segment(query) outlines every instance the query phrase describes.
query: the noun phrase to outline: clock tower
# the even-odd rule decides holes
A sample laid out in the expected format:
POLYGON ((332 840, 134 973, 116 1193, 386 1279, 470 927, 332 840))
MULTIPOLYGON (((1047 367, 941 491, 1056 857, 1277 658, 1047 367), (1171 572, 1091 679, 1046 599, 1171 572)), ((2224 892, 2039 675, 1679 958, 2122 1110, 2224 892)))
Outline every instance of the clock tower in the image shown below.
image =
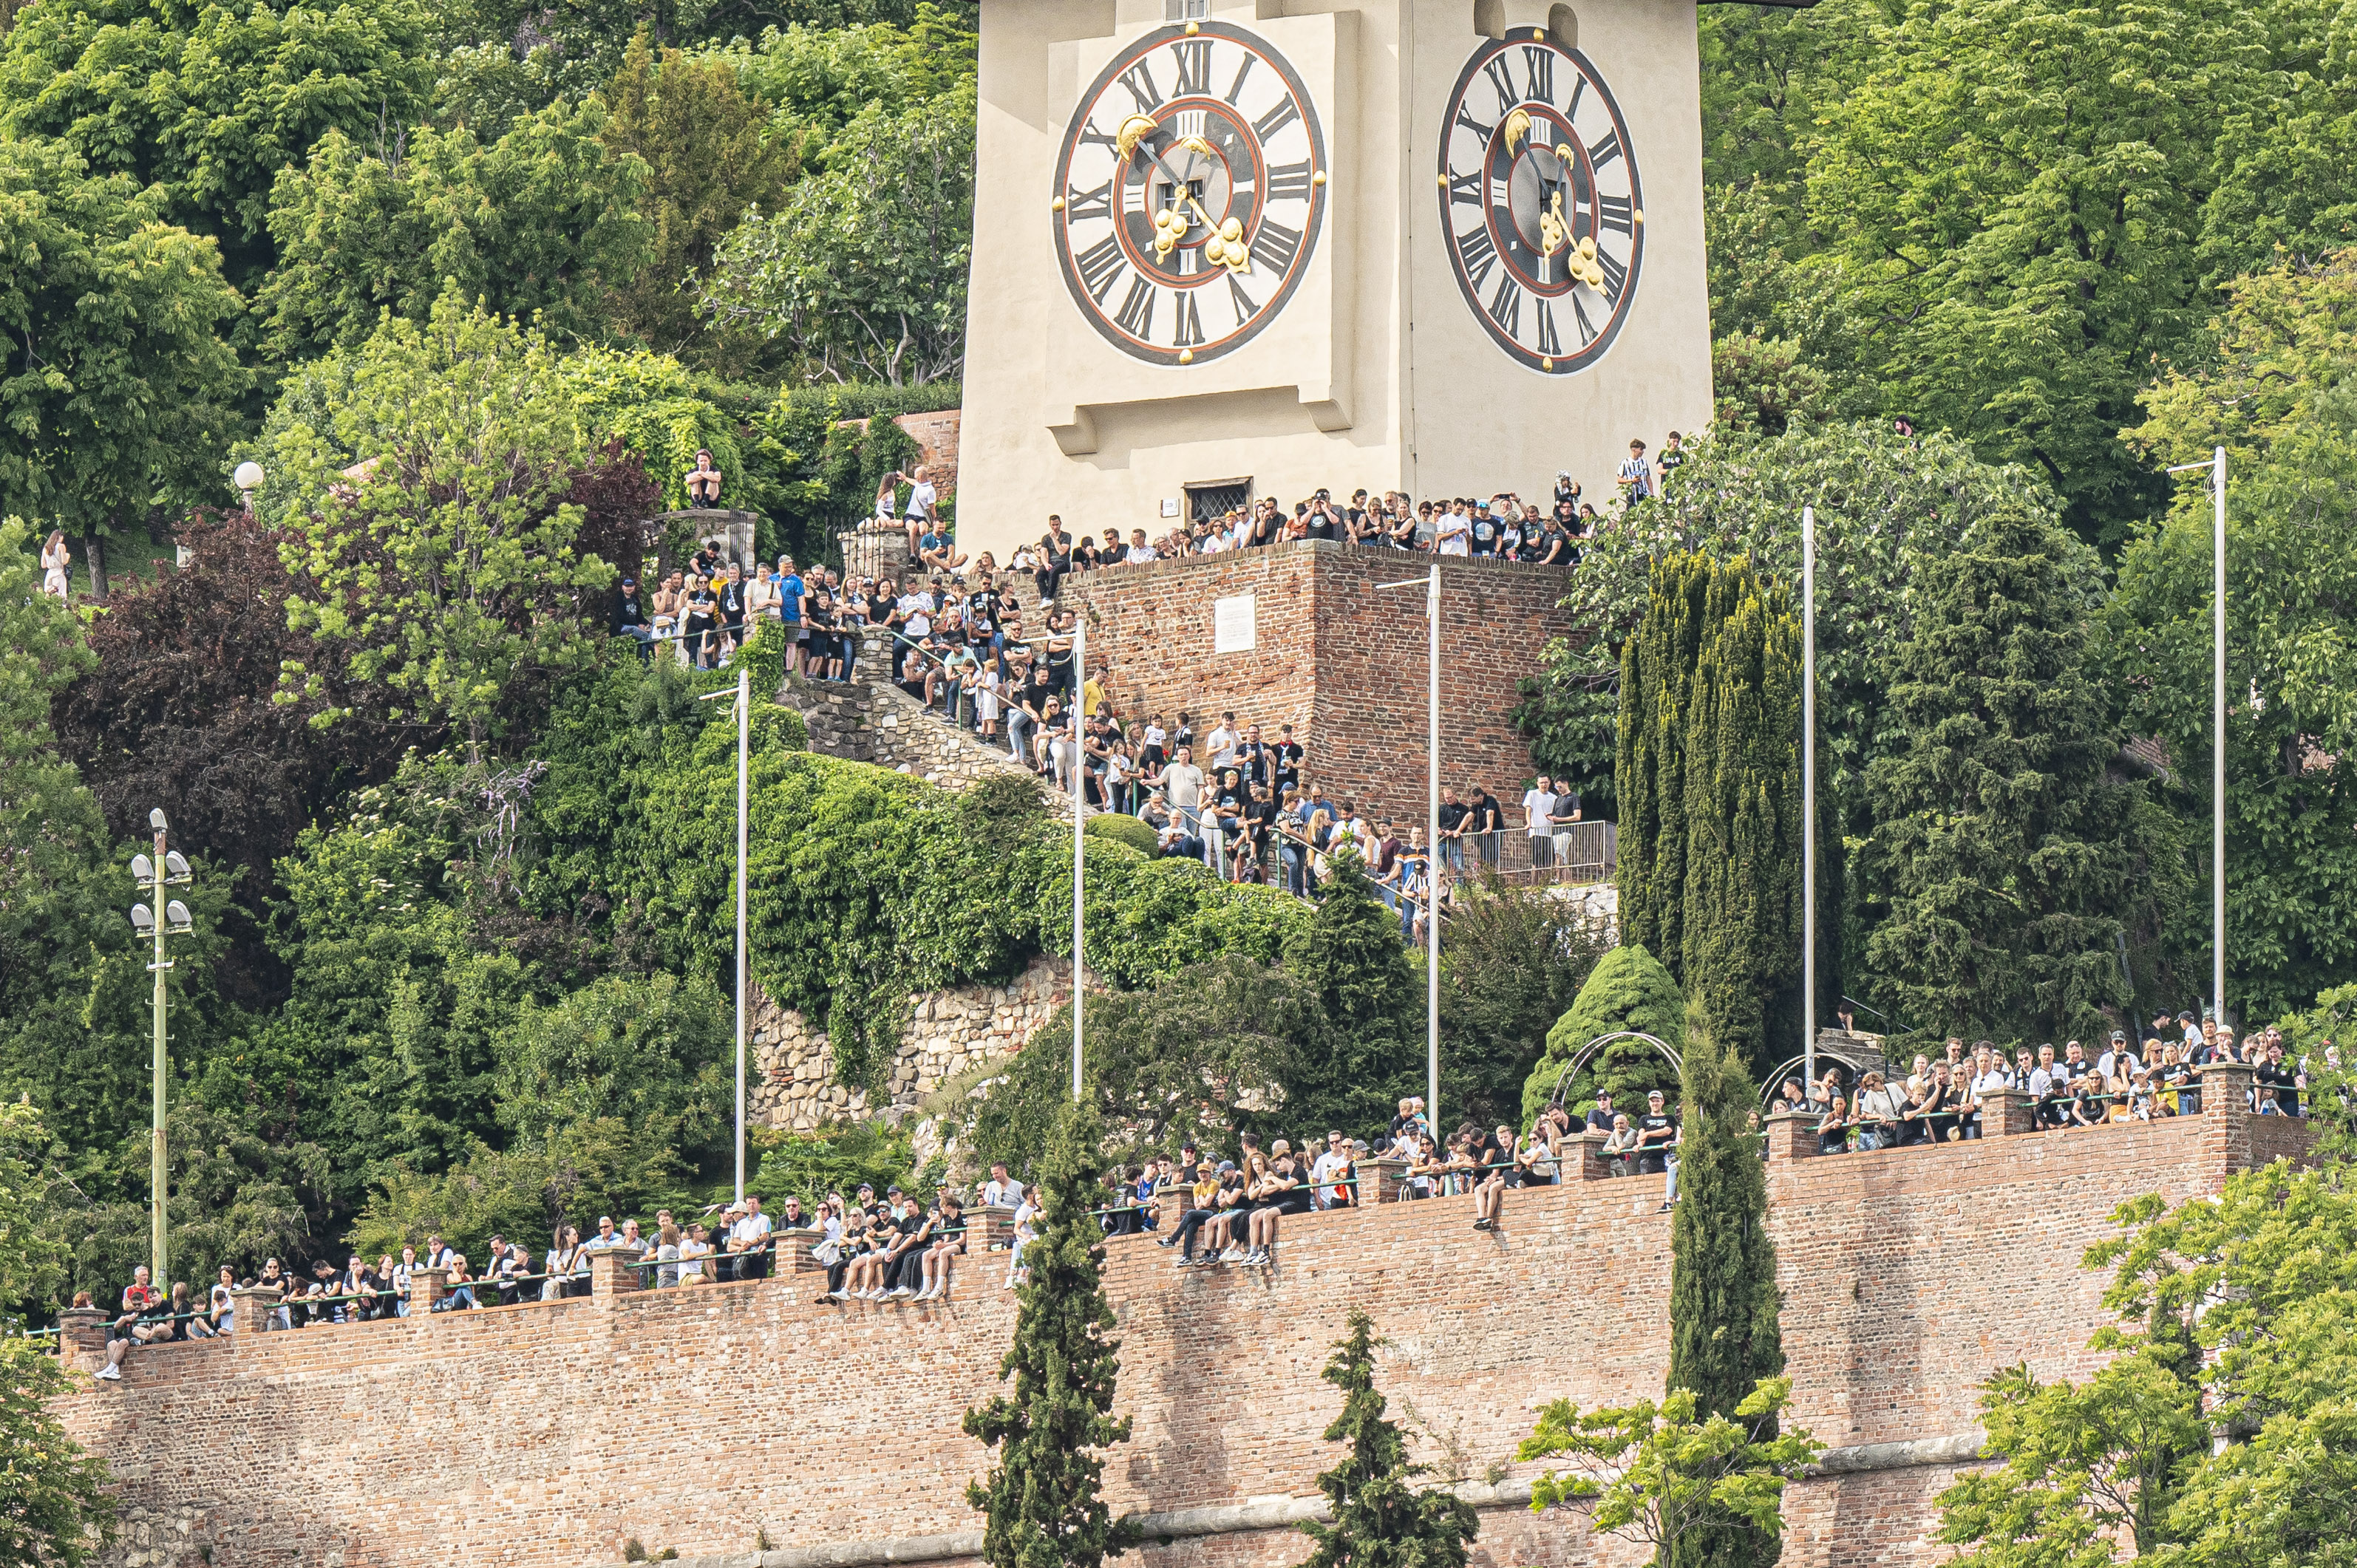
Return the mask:
POLYGON ((958 510, 963 547, 1006 556, 1057 512, 1071 530, 1147 529, 1270 495, 1290 504, 1323 486, 1434 499, 1511 489, 1543 504, 1566 469, 1600 506, 1629 442, 1706 424, 1711 409, 1695 0, 982 0, 978 168, 958 510))

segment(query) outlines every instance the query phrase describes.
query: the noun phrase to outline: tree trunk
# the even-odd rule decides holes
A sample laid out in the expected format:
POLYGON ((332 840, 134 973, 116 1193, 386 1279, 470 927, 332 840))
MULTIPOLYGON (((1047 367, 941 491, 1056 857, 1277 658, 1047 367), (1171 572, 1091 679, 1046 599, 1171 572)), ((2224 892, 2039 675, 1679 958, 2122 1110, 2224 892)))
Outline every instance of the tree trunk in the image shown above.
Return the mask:
POLYGON ((86 560, 90 582, 90 596, 94 603, 104 604, 109 600, 108 581, 105 569, 102 541, 100 536, 92 535, 84 540, 86 560))

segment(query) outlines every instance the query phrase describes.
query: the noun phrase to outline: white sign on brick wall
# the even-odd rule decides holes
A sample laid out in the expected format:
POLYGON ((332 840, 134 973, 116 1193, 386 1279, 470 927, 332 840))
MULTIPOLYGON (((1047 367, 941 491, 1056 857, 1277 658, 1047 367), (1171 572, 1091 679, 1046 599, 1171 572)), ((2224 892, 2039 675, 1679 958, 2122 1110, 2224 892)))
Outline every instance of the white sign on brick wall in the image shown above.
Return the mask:
POLYGON ((1255 595, 1247 594, 1214 599, 1214 654, 1253 650, 1256 646, 1256 614, 1255 595))

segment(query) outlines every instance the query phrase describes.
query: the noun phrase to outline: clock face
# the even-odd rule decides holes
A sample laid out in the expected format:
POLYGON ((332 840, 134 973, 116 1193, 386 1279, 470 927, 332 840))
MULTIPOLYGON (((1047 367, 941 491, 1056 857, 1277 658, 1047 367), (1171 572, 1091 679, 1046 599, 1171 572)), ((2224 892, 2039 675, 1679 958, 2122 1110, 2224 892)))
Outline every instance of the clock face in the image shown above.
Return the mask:
POLYGON ((1054 187, 1053 214, 1058 256, 1069 292, 1084 317, 1109 343, 1140 360, 1172 366, 1202 362, 1242 347, 1277 316, 1296 290, 1315 251, 1328 199, 1326 151, 1318 113, 1296 70, 1264 38, 1225 22, 1206 21, 1150 32, 1121 50, 1083 95, 1063 140, 1054 187))
POLYGON ((1627 317, 1640 283, 1645 220, 1637 156, 1617 102, 1590 60, 1535 31, 1477 48, 1457 81, 1441 133, 1438 199, 1453 270, 1462 294, 1494 341, 1519 362, 1544 374, 1566 374, 1589 367, 1609 349, 1627 317))

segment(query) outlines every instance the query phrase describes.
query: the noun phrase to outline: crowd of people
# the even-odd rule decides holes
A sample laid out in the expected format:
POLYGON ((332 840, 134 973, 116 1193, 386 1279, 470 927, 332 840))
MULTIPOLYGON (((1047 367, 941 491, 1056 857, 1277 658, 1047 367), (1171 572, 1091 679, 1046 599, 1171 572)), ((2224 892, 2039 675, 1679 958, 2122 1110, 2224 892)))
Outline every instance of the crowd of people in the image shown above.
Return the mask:
MULTIPOLYGON (((341 1268, 322 1258, 305 1275, 271 1259, 248 1281, 224 1267, 200 1305, 185 1282, 160 1292, 143 1264, 124 1292, 99 1379, 113 1381, 132 1349, 235 1333, 243 1301, 261 1332, 410 1316, 418 1268, 443 1271, 435 1313, 549 1302, 588 1294, 594 1256, 619 1251, 646 1289, 674 1289, 766 1278, 790 1249, 825 1270, 823 1299, 835 1304, 946 1299, 967 1262, 982 1251, 972 1213, 996 1210, 1006 1219, 1002 1284, 1009 1289, 1026 1278, 1026 1249, 1040 1233, 1042 1195, 999 1163, 967 1197, 945 1187, 927 1197, 896 1185, 829 1191, 811 1208, 789 1197, 773 1220, 756 1194, 684 1223, 662 1208, 649 1224, 601 1216, 590 1236, 560 1226, 542 1252, 492 1235, 479 1268, 436 1234, 370 1264, 352 1253, 341 1268)), ((1542 1109, 1526 1130, 1467 1122, 1448 1136, 1435 1131, 1420 1096, 1402 1100, 1391 1122, 1373 1137, 1237 1135, 1232 1156, 1185 1144, 1174 1154, 1114 1167, 1102 1176, 1093 1221, 1107 1236, 1152 1235, 1181 1270, 1274 1264, 1287 1217, 1384 1202, 1469 1197, 1473 1230, 1495 1229, 1508 1191, 1564 1182, 1591 1153, 1609 1176, 1665 1175, 1662 1210, 1675 1205, 1683 1129, 1663 1090, 1652 1089, 1640 1106, 1618 1107, 1607 1091, 1581 1114, 1558 1103, 1542 1109)), ((2311 1072, 2340 1081, 2338 1047, 2325 1041, 2315 1060, 2287 1052, 2280 1029, 2233 1030, 2186 1013, 2158 1016, 2138 1040, 2121 1029, 2093 1057, 2078 1040, 2018 1050, 2010 1063, 1993 1043, 1950 1037, 1939 1056, 1918 1055, 1901 1080, 1831 1063, 1814 1086, 1792 1076, 1768 1102, 1766 1113, 1798 1116, 1824 1155, 1980 1138, 1986 1101, 2004 1090, 2024 1093, 2037 1128, 2061 1130, 2202 1113, 2202 1066, 2238 1060, 2253 1069, 2248 1108, 2258 1115, 2301 1117, 2311 1112, 2311 1072)))
MULTIPOLYGON (((2307 1113, 2311 1061, 2287 1054, 2279 1027, 2255 1028, 2239 1039, 2232 1027, 2184 1012, 2156 1016, 2138 1039, 2115 1029, 2100 1053, 2092 1056, 2081 1041, 2018 1047, 2011 1061, 1987 1039, 1967 1047, 1959 1036, 1946 1039, 1942 1056, 1917 1055, 1904 1079, 1870 1070, 1856 1076, 1831 1063, 1813 1088, 1795 1077, 1781 1085, 1772 1107, 1813 1119, 1820 1153, 1831 1155, 1982 1137, 1985 1099, 2004 1090, 2025 1093, 2036 1128, 2065 1130, 2201 1113, 2201 1067, 2218 1062, 2239 1061, 2253 1069, 2248 1109, 2258 1115, 2300 1117, 2307 1113)), ((2336 1045, 2326 1041, 2314 1067, 2337 1078, 2341 1067, 2336 1045)))

